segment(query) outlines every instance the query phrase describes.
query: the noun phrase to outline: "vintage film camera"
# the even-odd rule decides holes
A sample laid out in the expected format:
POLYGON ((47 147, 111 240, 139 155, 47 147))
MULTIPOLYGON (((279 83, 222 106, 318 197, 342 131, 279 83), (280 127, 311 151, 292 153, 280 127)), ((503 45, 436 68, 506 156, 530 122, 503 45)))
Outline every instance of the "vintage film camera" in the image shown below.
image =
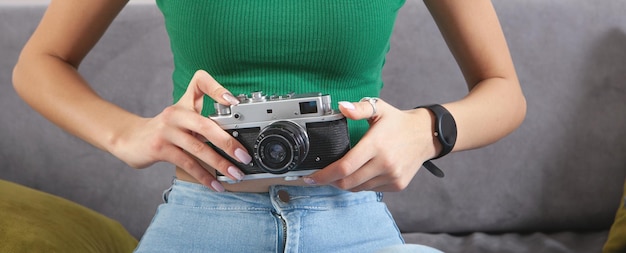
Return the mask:
MULTIPOLYGON (((316 170, 323 168, 342 157, 350 148, 349 135, 346 118, 339 112, 331 109, 331 96, 318 93, 294 94, 265 96, 261 91, 251 92, 251 96, 244 94, 238 96, 240 103, 235 106, 228 106, 215 103, 216 114, 208 116, 246 147, 253 160, 250 164, 243 164, 233 159, 221 150, 210 144, 216 150, 224 157, 240 168, 245 175, 244 180, 282 177, 286 180, 294 180, 312 173, 316 170)), ((218 180, 233 183, 234 181, 218 172, 218 180)))

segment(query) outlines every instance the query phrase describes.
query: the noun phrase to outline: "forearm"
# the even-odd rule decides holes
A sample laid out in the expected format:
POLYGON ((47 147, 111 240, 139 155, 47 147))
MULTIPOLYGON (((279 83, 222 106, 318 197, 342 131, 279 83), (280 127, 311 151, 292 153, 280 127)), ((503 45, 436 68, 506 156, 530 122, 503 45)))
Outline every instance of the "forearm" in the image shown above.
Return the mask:
POLYGON ((128 0, 93 0, 89 1, 73 0, 53 0, 49 5, 39 25, 23 49, 13 72, 13 83, 17 92, 28 104, 45 117, 65 130, 104 150, 110 151, 110 145, 120 131, 140 118, 101 98, 78 73, 77 68, 82 60, 98 41, 115 17, 125 5, 128 0))
POLYGON ((454 117, 457 124, 457 139, 454 151, 466 150, 481 147, 493 143, 507 135, 516 129, 522 122, 526 113, 526 102, 518 83, 516 79, 494 78, 490 78, 478 83, 467 96, 460 100, 450 103, 444 105, 454 117))
POLYGON ((526 111, 526 104, 507 44, 494 8, 489 0, 466 1, 462 0, 424 0, 426 5, 430 11, 462 72, 469 90, 469 94, 460 100, 444 105, 455 118, 457 125, 457 140, 454 150, 457 151, 481 147, 497 141, 517 128, 524 119, 526 111))
POLYGON ((17 92, 30 106, 52 122, 68 132, 75 135, 101 149, 109 151, 118 133, 138 120, 139 116, 133 114, 109 102, 104 100, 91 89, 73 66, 58 58, 50 55, 31 53, 27 49, 21 56, 14 70, 13 77, 14 86, 17 92))

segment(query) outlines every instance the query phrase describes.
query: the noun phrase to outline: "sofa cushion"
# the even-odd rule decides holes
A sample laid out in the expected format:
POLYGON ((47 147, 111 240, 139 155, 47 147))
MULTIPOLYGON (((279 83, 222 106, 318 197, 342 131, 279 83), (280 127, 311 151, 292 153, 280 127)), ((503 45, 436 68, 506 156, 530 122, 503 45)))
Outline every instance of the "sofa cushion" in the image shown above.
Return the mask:
POLYGON ((567 231, 563 232, 539 232, 517 233, 484 233, 478 232, 459 235, 446 234, 440 233, 436 234, 426 233, 408 233, 403 235, 407 243, 421 244, 436 248, 444 252, 483 253, 522 252, 542 253, 546 252, 553 253, 581 253, 600 252, 601 246, 607 238, 608 231, 567 231))
POLYGON ((609 253, 626 252, 626 181, 624 187, 624 191, 620 205, 616 214, 615 220, 610 230, 609 235, 607 241, 604 246, 603 251, 605 253, 609 253))
POLYGON ((0 232, 0 238, 4 241, 0 245, 0 252, 130 252, 137 246, 137 240, 128 233, 119 223, 92 210, 62 198, 6 181, 0 179, 0 232))

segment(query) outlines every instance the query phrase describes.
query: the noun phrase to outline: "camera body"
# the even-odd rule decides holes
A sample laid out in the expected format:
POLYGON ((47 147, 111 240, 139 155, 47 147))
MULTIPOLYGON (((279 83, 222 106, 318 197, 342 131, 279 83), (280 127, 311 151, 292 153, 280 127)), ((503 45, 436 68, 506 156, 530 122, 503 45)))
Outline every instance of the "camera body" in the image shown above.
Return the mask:
MULTIPOLYGON (((323 168, 342 157, 350 148, 349 135, 346 118, 339 112, 332 109, 330 95, 324 95, 317 93, 276 95, 266 96, 261 91, 251 92, 251 96, 244 94, 238 96, 239 104, 234 106, 228 106, 215 103, 215 114, 208 116, 242 144, 253 158, 251 164, 243 164, 230 157, 214 145, 209 144, 218 152, 242 170, 245 175, 243 180, 283 177, 287 180, 294 180, 300 177, 308 175, 319 169, 323 168)), ((233 180, 217 172, 217 180, 234 183, 233 180)))

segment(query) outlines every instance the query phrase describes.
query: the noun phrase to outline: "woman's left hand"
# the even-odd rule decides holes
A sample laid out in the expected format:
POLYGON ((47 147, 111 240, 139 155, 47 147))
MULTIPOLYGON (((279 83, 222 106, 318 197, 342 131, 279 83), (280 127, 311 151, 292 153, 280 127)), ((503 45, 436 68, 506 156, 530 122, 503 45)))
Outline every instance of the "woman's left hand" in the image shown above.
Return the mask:
POLYGON ((435 156, 439 145, 433 135, 433 120, 429 111, 425 109, 418 109, 403 111, 396 108, 380 99, 376 99, 375 106, 366 100, 354 103, 346 102, 339 102, 339 109, 346 117, 355 120, 368 120, 370 128, 362 138, 345 156, 323 169, 314 173, 303 180, 309 184, 322 185, 330 184, 345 190, 356 191, 366 190, 383 191, 399 191, 405 189, 425 161, 435 156))

